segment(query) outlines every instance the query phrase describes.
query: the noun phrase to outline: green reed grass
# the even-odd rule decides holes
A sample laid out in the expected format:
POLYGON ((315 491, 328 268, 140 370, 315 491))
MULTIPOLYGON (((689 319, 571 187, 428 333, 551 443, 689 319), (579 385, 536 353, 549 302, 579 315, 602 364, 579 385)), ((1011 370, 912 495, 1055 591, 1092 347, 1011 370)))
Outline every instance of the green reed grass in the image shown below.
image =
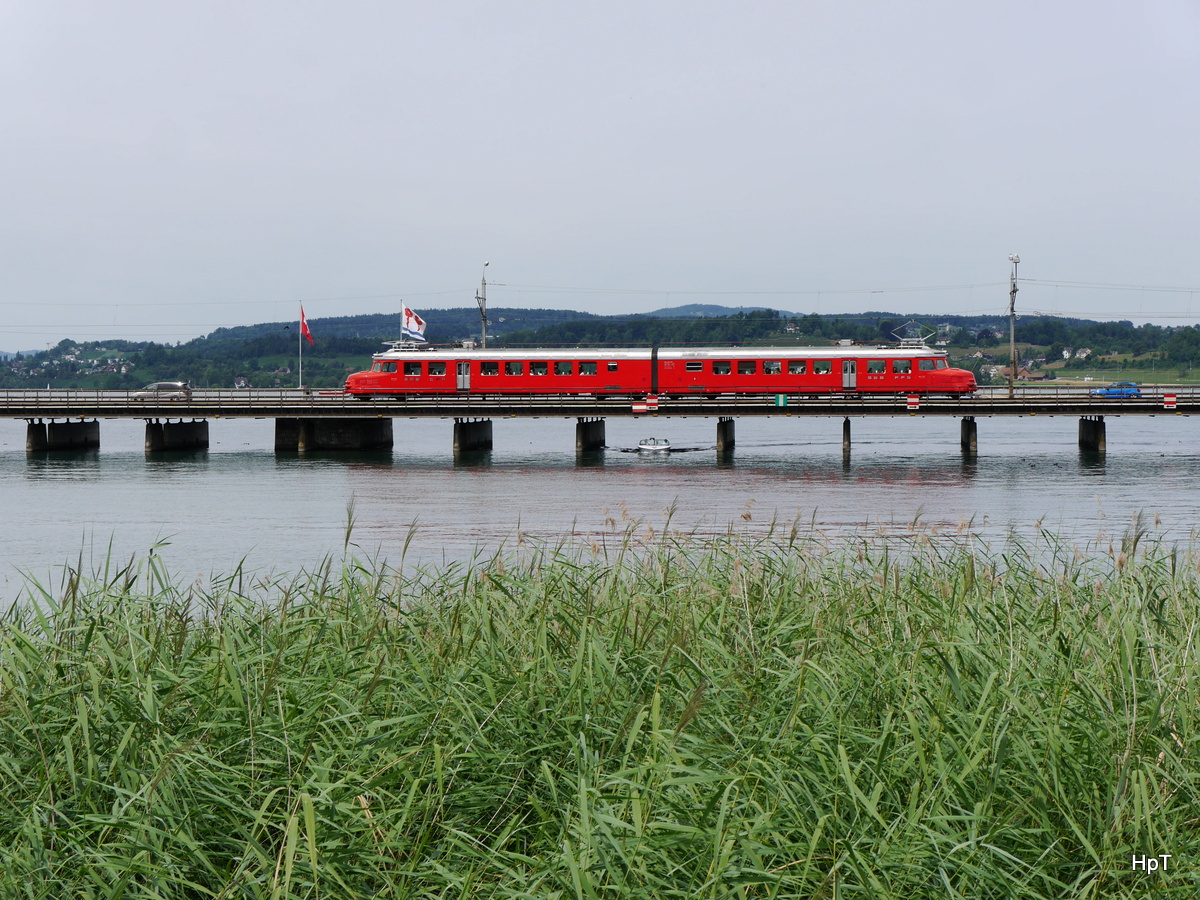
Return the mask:
POLYGON ((1129 535, 1109 552, 1081 556, 1054 539, 992 551, 929 536, 820 549, 791 537, 640 540, 633 530, 612 545, 503 554, 479 564, 400 574, 376 563, 331 562, 293 579, 255 579, 239 571, 215 584, 176 585, 157 559, 88 576, 72 570, 57 591, 34 584, 0 625, 0 896, 31 898, 552 897, 577 898, 1195 897, 1200 821, 1196 749, 1200 712, 1197 557, 1129 535), (1131 872, 1132 855, 1173 854, 1166 873, 1131 872))

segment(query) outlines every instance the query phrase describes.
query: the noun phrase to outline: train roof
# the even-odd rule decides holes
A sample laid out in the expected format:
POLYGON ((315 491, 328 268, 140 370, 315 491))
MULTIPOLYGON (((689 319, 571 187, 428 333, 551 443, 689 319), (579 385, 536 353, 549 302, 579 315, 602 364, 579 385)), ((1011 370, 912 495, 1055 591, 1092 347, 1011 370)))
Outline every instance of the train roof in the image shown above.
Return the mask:
POLYGON ((792 345, 728 348, 660 348, 659 359, 762 358, 786 358, 795 357, 816 358, 825 357, 838 358, 849 356, 859 358, 882 357, 946 356, 946 351, 925 346, 877 346, 871 347, 858 345, 813 347, 792 345))
MULTIPOLYGON (((659 348, 658 355, 659 360, 796 358, 839 358, 843 357, 868 358, 945 357, 945 350, 915 344, 908 346, 786 346, 659 348)), ((559 360, 618 360, 625 359, 648 360, 652 353, 652 348, 509 348, 491 349, 451 347, 429 348, 397 346, 374 355, 373 359, 408 360, 440 358, 491 360, 534 359, 559 360)))

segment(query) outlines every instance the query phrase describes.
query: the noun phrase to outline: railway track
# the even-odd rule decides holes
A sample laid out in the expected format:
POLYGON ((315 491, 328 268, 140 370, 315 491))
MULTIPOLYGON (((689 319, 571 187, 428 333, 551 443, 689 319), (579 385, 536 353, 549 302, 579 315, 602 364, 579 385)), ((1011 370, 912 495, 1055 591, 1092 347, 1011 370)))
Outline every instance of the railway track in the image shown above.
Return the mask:
POLYGON ((1159 386, 1137 398, 1104 398, 1090 396, 1086 388, 1025 388, 1010 398, 1005 390, 984 390, 965 396, 891 394, 877 395, 838 393, 820 395, 776 394, 689 396, 675 397, 452 394, 409 398, 362 400, 340 392, 285 390, 197 390, 187 400, 137 400, 127 391, 18 390, 0 392, 0 417, 19 419, 131 418, 138 419, 277 418, 459 418, 669 416, 868 416, 935 415, 958 417, 1017 416, 1051 416, 1188 415, 1200 413, 1200 388, 1159 386))

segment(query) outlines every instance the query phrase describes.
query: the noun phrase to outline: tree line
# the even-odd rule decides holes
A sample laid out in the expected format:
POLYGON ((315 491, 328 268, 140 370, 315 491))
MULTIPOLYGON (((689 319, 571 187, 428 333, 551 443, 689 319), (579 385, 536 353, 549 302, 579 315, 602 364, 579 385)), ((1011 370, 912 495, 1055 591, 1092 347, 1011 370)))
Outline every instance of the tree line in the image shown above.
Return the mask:
MULTIPOLYGON (((489 310, 489 346, 532 346, 822 344, 842 339, 863 343, 892 342, 907 334, 946 341, 952 357, 970 359, 981 349, 1002 357, 1007 344, 1007 317, 936 316, 882 312, 798 315, 769 309, 738 310, 726 315, 670 316, 668 310, 656 314, 601 316, 567 310, 500 309, 489 310)), ((185 380, 200 388, 233 388, 236 382, 253 387, 292 387, 298 383, 298 323, 267 323, 223 329, 176 345, 118 340, 83 342, 65 340, 48 350, 18 355, 0 362, 0 388, 57 387, 95 389, 129 389, 156 380, 185 380)), ((1051 317, 1031 317, 1018 320, 1015 336, 1025 355, 1038 351, 1049 360, 1061 359, 1066 351, 1091 350, 1093 358, 1119 354, 1122 368, 1188 366, 1200 364, 1200 325, 1172 327, 1051 317)), ((399 337, 399 316, 378 314, 309 320, 315 343, 303 347, 304 381, 314 388, 339 388, 348 373, 365 369, 384 342, 399 337)), ((480 337, 480 313, 472 307, 429 312, 426 335, 432 344, 449 345, 480 337)))

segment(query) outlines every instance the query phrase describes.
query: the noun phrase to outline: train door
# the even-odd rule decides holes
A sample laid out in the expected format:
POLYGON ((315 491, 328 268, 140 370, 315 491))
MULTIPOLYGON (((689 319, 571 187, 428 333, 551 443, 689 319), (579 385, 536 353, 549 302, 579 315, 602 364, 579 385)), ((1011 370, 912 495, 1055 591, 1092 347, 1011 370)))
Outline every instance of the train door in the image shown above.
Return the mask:
POLYGON ((857 390, 857 380, 856 376, 857 368, 857 360, 842 360, 842 383, 843 390, 857 390))
POLYGON ((462 391, 468 391, 470 388, 470 361, 461 361, 456 363, 457 383, 457 390, 462 391))

